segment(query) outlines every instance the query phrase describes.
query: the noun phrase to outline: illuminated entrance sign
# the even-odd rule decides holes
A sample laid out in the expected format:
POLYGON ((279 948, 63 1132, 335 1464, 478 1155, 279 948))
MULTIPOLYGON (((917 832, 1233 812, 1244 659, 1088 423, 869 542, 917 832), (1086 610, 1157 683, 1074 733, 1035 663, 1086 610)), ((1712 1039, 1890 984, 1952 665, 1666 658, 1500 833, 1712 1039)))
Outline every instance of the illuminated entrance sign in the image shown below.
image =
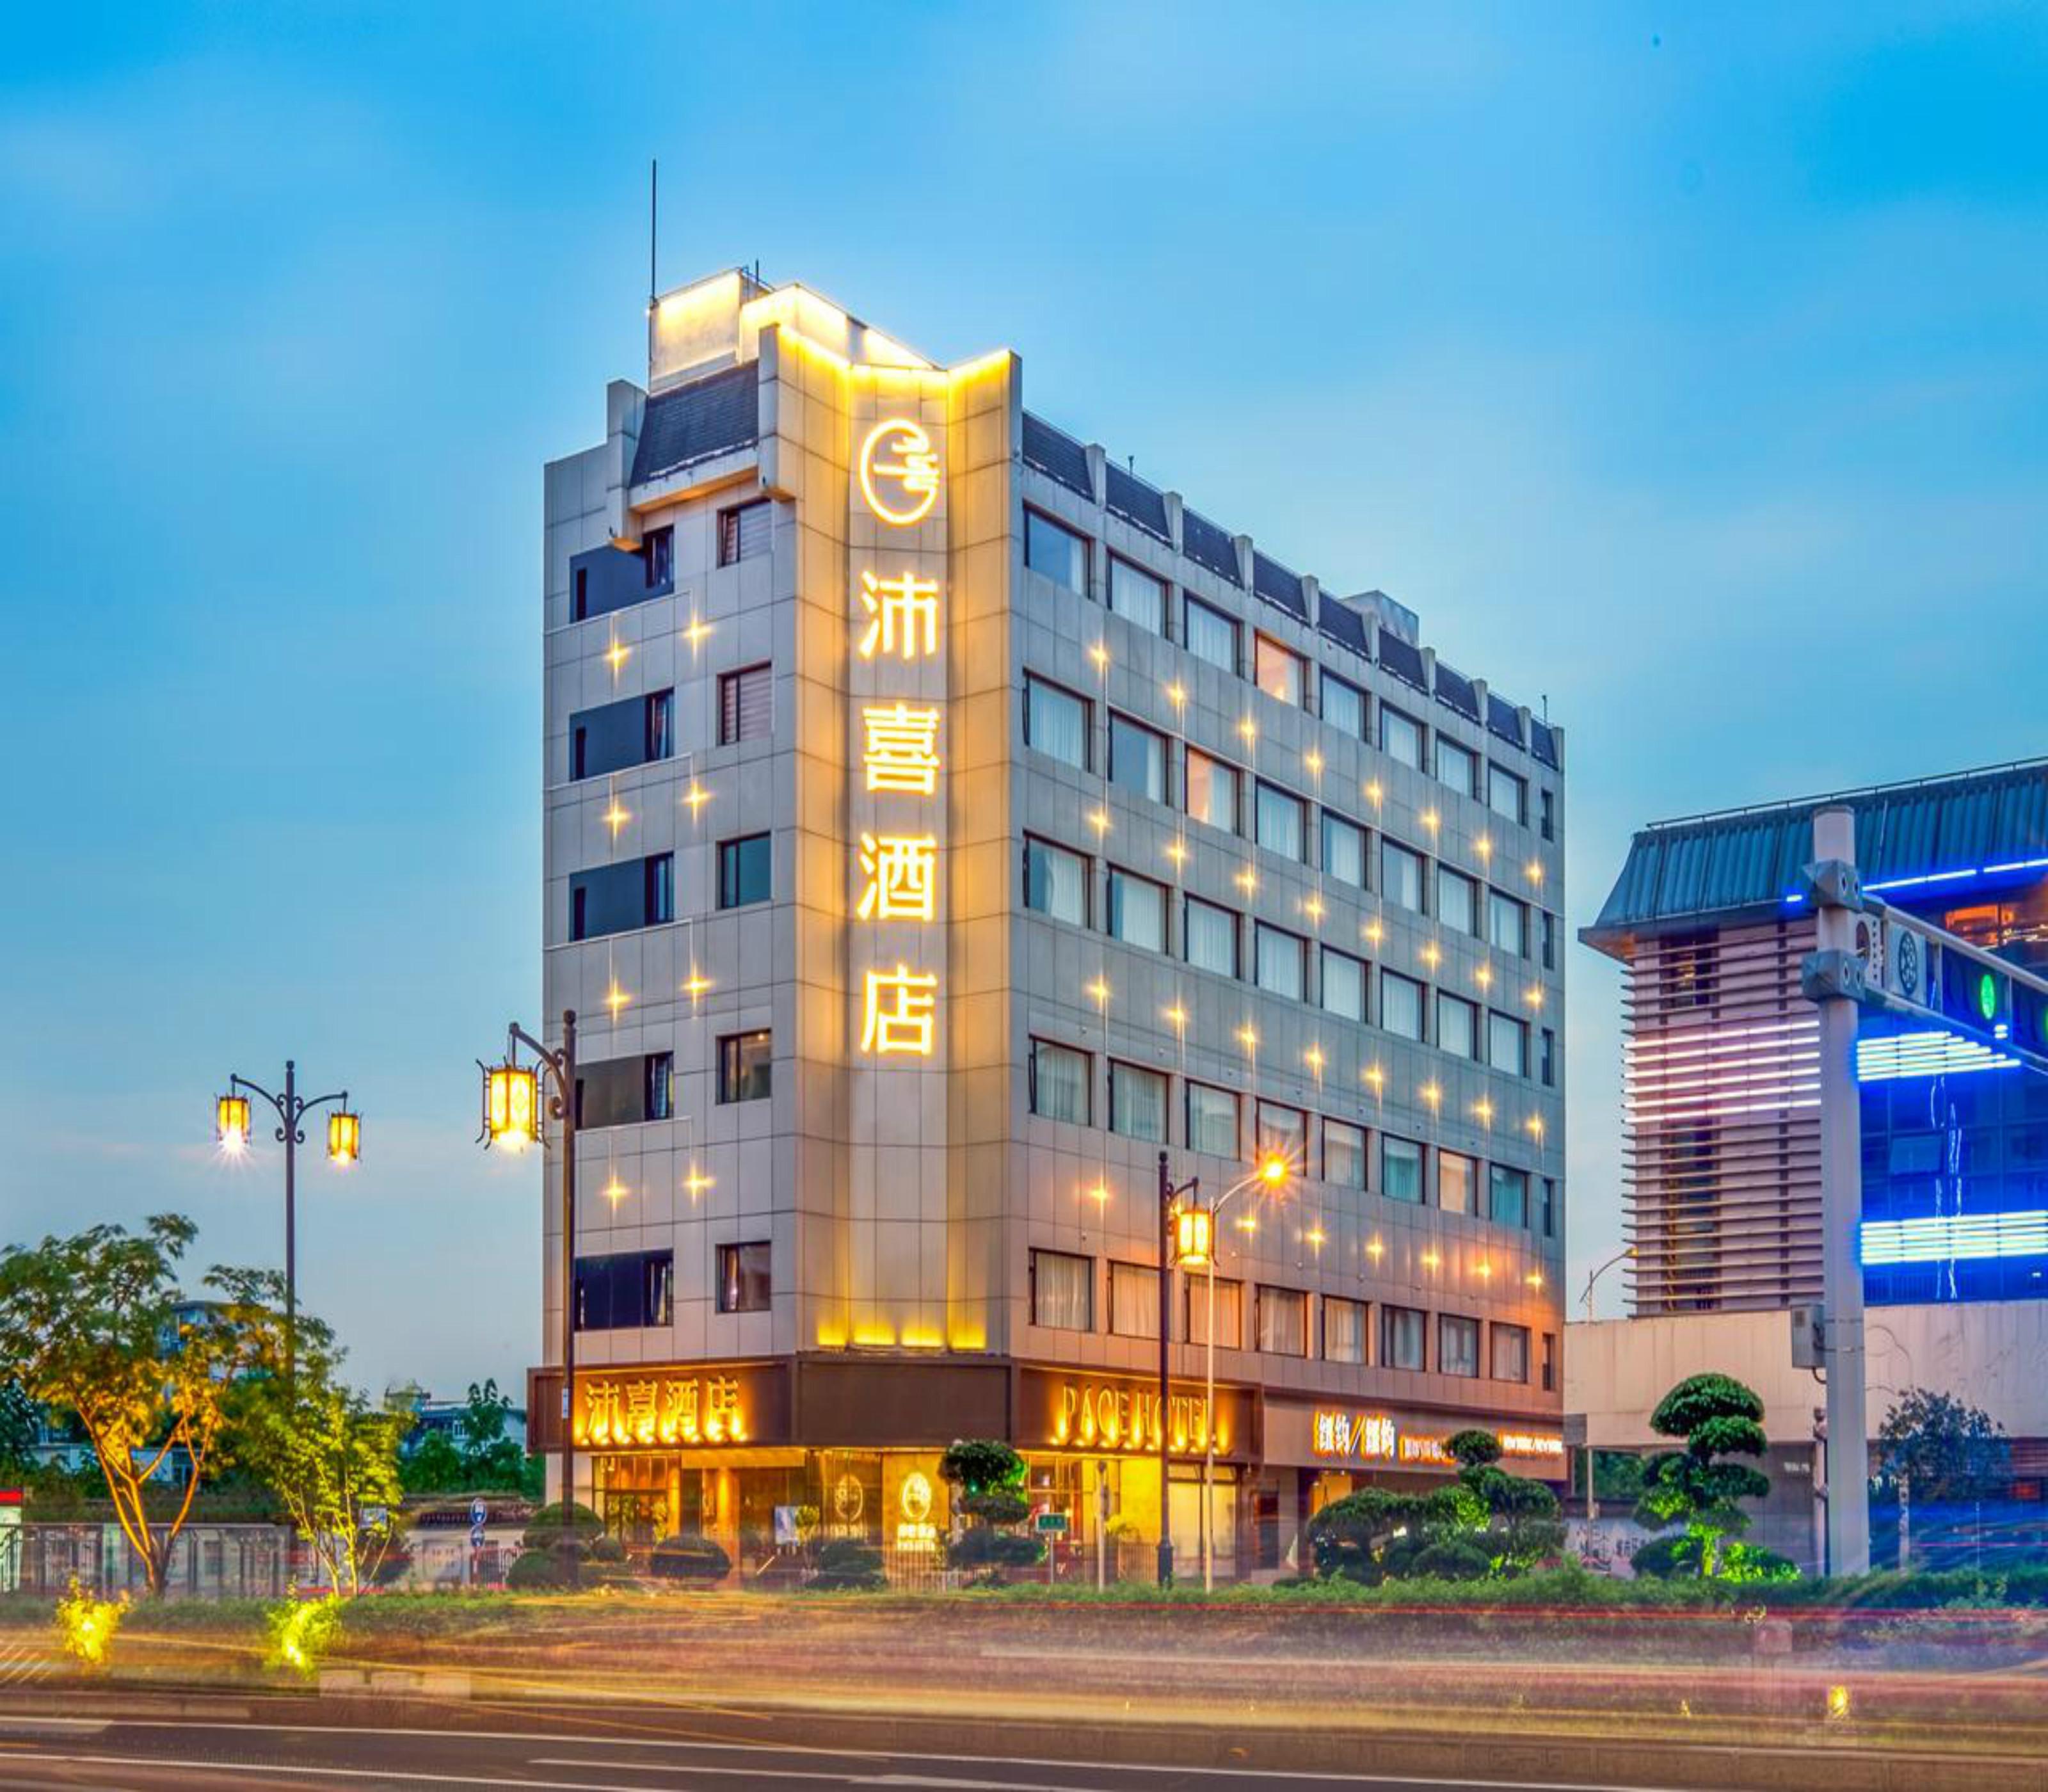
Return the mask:
MULTIPOLYGON (((1068 1382, 1059 1389, 1059 1407, 1050 1441, 1058 1446, 1154 1452, 1162 1442, 1161 1402, 1156 1389, 1138 1385, 1068 1382)), ((1207 1444, 1208 1406, 1200 1396, 1175 1394, 1167 1398, 1165 1416, 1172 1451, 1193 1454, 1203 1453, 1207 1444)))
POLYGON ((855 649, 863 660, 895 654, 906 661, 936 656, 939 582, 920 578, 908 572, 884 580, 871 571, 861 573, 861 600, 869 620, 855 649))
POLYGON ((902 1053, 929 1057, 933 1050, 937 978, 935 973, 916 973, 900 964, 893 972, 868 971, 864 976, 861 1050, 878 1055, 902 1053))
POLYGON ((889 418, 875 425, 863 440, 859 452, 857 471, 861 493, 871 514, 894 528, 909 526, 921 522, 933 507, 939 491, 940 465, 929 434, 920 424, 906 418, 889 418))
POLYGON ((578 1379, 574 1422, 576 1441, 595 1446, 651 1446, 745 1442, 749 1434, 739 1378, 731 1374, 711 1371, 701 1373, 629 1374, 578 1379))
POLYGON ((930 1479, 921 1471, 913 1471, 904 1476, 898 1495, 898 1516, 894 1533, 898 1549, 919 1553, 935 1553, 938 1546, 938 1528, 933 1518, 934 1494, 930 1479))
POLYGON ((1356 1414, 1320 1408, 1313 1414, 1311 1449, 1316 1456, 1341 1460, 1393 1460, 1396 1453, 1397 1429, 1394 1420, 1387 1415, 1356 1414))
MULTIPOLYGON (((1448 1448, 1448 1436, 1411 1429, 1390 1414, 1318 1407, 1312 1415, 1309 1449, 1315 1458, 1340 1462, 1384 1462, 1455 1467, 1448 1448)), ((1562 1435, 1505 1429, 1495 1434, 1504 1458, 1561 1460, 1565 1453, 1562 1435)))

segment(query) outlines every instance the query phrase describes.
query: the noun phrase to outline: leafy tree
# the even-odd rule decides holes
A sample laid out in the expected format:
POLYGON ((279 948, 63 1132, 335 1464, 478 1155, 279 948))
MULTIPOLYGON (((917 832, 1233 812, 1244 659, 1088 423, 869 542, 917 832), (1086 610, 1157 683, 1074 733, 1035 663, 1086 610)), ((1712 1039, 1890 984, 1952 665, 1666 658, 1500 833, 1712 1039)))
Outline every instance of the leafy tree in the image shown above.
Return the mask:
POLYGON ((959 1502, 963 1512, 995 1526, 1014 1525, 1029 1515, 1029 1503, 1022 1491, 1026 1468, 1022 1456, 1006 1442, 998 1440, 958 1440, 945 1451, 940 1464, 941 1478, 963 1490, 959 1502))
POLYGON ((401 1478, 407 1494, 448 1492, 465 1490, 467 1476, 462 1453, 449 1434, 436 1429, 429 1432, 403 1456, 400 1465, 401 1478))
POLYGON ((1916 1387, 1898 1397, 1889 1410, 1879 1431, 1880 1465, 1884 1476, 1895 1484, 1904 1480, 1915 1503, 1978 1501, 2003 1491, 2011 1477, 2011 1445, 2002 1428, 1984 1411, 1946 1394, 1916 1387))
MULTIPOLYGON (((64 1239, 47 1235, 37 1247, 10 1246, 0 1258, 0 1373, 17 1380, 29 1398, 55 1412, 76 1415, 94 1448, 118 1524, 143 1565, 150 1591, 162 1592, 173 1545, 221 1449, 230 1388, 241 1375, 282 1362, 285 1321, 272 1309, 230 1298, 194 1309, 178 1296, 177 1268, 197 1231, 183 1216, 153 1216, 140 1235, 106 1224, 64 1239), (167 1520, 153 1519, 145 1493, 153 1476, 182 1460, 189 1472, 167 1520)), ((231 1272, 215 1271, 205 1279, 217 1290, 231 1272)))
POLYGON ((39 1406, 17 1379, 0 1382, 0 1476, 14 1483, 24 1480, 36 1464, 34 1449, 39 1437, 41 1415, 39 1406))
POLYGON ((1675 1524, 1685 1526, 1685 1539, 1658 1540, 1636 1553, 1639 1565, 1647 1552, 1654 1565, 1649 1571, 1698 1574, 1708 1579, 1723 1576, 1724 1541, 1747 1531, 1751 1519, 1739 1503, 1768 1495, 1771 1483, 1762 1472, 1732 1457, 1764 1456, 1767 1449, 1760 1398, 1743 1383, 1726 1375, 1710 1373, 1689 1377, 1669 1391, 1651 1415, 1651 1427, 1662 1436, 1685 1440, 1682 1449, 1657 1454, 1643 1464, 1643 1489, 1634 1515, 1647 1529, 1665 1530, 1675 1524))
POLYGON ((1540 1481, 1507 1472, 1497 1466, 1503 1453, 1498 1437, 1486 1430, 1474 1429, 1456 1433, 1447 1441, 1446 1449, 1460 1464, 1460 1515, 1467 1526, 1483 1534, 1467 1540, 1479 1548, 1494 1573, 1520 1573, 1561 1550, 1565 1535, 1559 1501, 1553 1490, 1540 1481))

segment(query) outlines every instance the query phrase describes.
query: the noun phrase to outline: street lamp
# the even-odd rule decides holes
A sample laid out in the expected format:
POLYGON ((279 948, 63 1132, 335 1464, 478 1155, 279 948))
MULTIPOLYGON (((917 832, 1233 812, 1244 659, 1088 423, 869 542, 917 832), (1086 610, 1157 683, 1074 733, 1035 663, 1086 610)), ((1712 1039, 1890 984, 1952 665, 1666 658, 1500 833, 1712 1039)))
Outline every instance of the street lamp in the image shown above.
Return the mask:
POLYGON ((541 1084, 544 1075, 553 1087, 544 1111, 560 1123, 562 1162, 561 1348, 563 1370, 560 1450, 561 1460, 562 1570, 572 1586, 579 1577, 575 1549, 575 1442, 573 1426, 575 1224, 576 1177, 576 1014, 572 1009, 562 1014, 560 1047, 554 1051, 515 1023, 508 1024, 506 1053, 502 1064, 483 1065, 483 1126, 480 1139, 487 1149, 496 1142, 514 1152, 545 1140, 541 1084), (522 1065, 517 1061, 522 1045, 539 1061, 536 1065, 522 1065))
MULTIPOLYGON (((1582 1297, 1587 1323, 1593 1322, 1593 1294, 1598 1281, 1608 1270, 1636 1255, 1635 1246, 1631 1244, 1595 1267, 1588 1275, 1582 1297)), ((1589 1434, 1584 1444, 1585 1464, 1585 1492, 1587 1522, 1589 1526, 1598 1519, 1599 1511, 1596 1488, 1596 1451, 1589 1434)))
POLYGON ((281 1092, 275 1094, 240 1075, 231 1075, 227 1091, 215 1099, 216 1139, 224 1154, 238 1158, 246 1151, 251 1138, 251 1095, 262 1098, 275 1111, 278 1119, 274 1137, 284 1146, 285 1234, 285 1256, 287 1367, 290 1367, 296 1346, 296 1150, 307 1141, 301 1123, 307 1114, 332 1103, 336 1111, 329 1115, 328 1149, 329 1159, 343 1168, 359 1160, 361 1115, 350 1109, 346 1090, 308 1100, 297 1094, 295 1061, 287 1060, 281 1092))

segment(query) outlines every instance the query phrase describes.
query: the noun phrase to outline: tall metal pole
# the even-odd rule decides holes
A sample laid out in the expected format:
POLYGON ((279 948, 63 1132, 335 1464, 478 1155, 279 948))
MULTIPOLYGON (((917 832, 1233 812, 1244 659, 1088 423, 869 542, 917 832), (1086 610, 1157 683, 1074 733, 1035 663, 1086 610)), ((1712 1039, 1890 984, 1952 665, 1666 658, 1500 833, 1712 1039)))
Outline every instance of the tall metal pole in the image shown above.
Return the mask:
POLYGON ((286 1343, 288 1379, 293 1372, 296 1351, 296 1219, 295 1177, 299 1114, 296 1092, 295 1060, 286 1060, 282 1113, 282 1135, 285 1162, 286 1343))
POLYGON ((1173 1572, 1173 1548, 1170 1534, 1169 1460, 1170 1439, 1168 1420, 1169 1395, 1169 1350, 1173 1244, 1172 1211, 1174 1193, 1169 1171, 1168 1154, 1162 1150, 1158 1157, 1159 1224, 1161 1242, 1158 1426, 1159 1439, 1158 1459, 1160 1477, 1160 1537, 1158 1551, 1157 1579, 1160 1587, 1171 1586, 1173 1572))
POLYGON ((580 1577, 575 1546, 575 1445, 573 1418, 576 1325, 574 1306, 575 1238, 576 1197, 576 1012, 565 1008, 562 1018, 562 1041, 556 1068, 561 1125, 563 1212, 561 1266, 563 1390, 561 1408, 562 1501, 564 1572, 573 1586, 580 1577))
POLYGON ((1205 1362, 1204 1427, 1205 1444, 1202 1495, 1204 1503, 1202 1530, 1204 1592, 1213 1592, 1213 1472, 1215 1460, 1216 1406, 1215 1375, 1215 1298, 1216 1263, 1220 1241, 1212 1212, 1206 1282, 1205 1362))
MULTIPOLYGON (((1858 1243, 1861 1216, 1860 1100, 1853 1069, 1857 1025, 1857 1003, 1844 993, 1819 999, 1824 1338, 1822 1355, 1826 1365, 1828 1572, 1834 1575, 1863 1574, 1869 1569, 1864 1294, 1858 1243)), ((1853 810, 1839 805, 1817 811, 1813 818, 1813 859, 1821 866, 1834 861, 1852 868, 1856 855, 1853 810)), ((1847 906, 1821 902, 1817 911, 1817 946, 1821 955, 1855 952, 1856 913, 1847 906)))

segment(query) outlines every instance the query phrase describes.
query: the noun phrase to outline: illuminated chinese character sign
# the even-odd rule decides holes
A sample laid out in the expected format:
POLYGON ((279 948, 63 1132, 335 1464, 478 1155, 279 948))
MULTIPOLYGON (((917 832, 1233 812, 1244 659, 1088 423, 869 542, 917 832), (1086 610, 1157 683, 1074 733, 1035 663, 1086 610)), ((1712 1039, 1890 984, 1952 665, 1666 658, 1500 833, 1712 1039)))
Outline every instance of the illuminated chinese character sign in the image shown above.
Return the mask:
POLYGON ((575 1440, 580 1447, 597 1451, 716 1447, 780 1441, 787 1434, 786 1401, 778 1371, 747 1364, 634 1365, 577 1373, 572 1413, 575 1440))

